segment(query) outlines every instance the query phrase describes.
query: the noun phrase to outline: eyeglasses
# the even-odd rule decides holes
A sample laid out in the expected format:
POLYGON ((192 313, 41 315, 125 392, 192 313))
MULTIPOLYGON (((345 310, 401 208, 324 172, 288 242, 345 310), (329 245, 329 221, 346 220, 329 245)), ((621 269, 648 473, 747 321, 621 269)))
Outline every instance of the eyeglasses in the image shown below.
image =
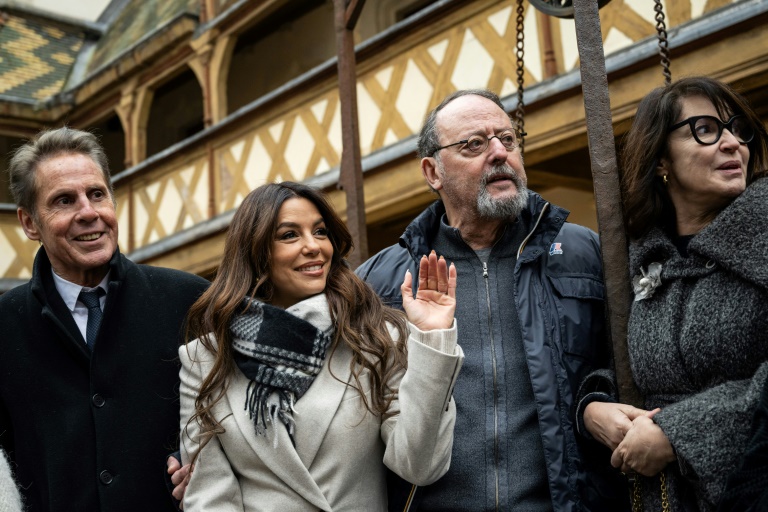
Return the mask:
MULTIPOLYGON (((513 130, 506 130, 498 135, 487 137, 478 134, 474 135, 467 139, 443 146, 439 147, 432 152, 433 155, 439 151, 446 148, 458 145, 465 145, 466 149, 474 153, 479 154, 483 153, 487 148, 492 138, 497 138, 508 151, 512 151, 519 146, 518 134, 513 130)), ((527 135, 526 133, 521 133, 521 137, 527 135)))
POLYGON ((756 132, 744 115, 736 115, 730 118, 728 122, 724 123, 719 119, 715 117, 707 115, 691 117, 674 125, 669 128, 670 133, 687 124, 690 128, 693 136, 697 143, 704 145, 711 145, 717 143, 721 137, 724 128, 727 128, 741 144, 746 144, 752 141, 756 132))

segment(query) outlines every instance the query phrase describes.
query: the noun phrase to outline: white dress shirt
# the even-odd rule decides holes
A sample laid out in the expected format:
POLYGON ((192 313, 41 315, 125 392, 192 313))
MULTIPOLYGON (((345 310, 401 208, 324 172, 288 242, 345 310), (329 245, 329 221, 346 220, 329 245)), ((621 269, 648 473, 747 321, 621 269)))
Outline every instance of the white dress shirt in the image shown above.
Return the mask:
MULTIPOLYGON (((66 280, 59 276, 52 270, 55 286, 59 294, 72 315, 84 341, 86 340, 86 331, 88 316, 88 309, 78 298, 81 291, 91 291, 96 289, 94 288, 84 287, 66 280)), ((109 271, 96 288, 103 288, 105 293, 100 299, 100 306, 103 312, 104 305, 106 300, 107 285, 109 278, 109 271)))

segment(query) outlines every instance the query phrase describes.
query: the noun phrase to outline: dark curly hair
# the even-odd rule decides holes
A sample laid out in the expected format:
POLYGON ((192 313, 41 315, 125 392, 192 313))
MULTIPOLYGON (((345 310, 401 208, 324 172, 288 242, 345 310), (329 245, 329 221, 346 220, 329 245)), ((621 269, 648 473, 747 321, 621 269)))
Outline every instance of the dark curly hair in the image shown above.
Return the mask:
POLYGON ((626 226, 630 238, 637 239, 645 235, 652 227, 659 227, 671 234, 675 233, 676 213, 667 189, 655 170, 668 150, 668 128, 677 121, 682 109, 681 99, 696 96, 708 98, 715 107, 722 120, 734 115, 744 115, 755 130, 755 137, 748 145, 750 156, 747 166, 747 185, 768 173, 768 135, 762 122, 745 98, 726 84, 708 77, 696 76, 681 79, 667 86, 654 89, 640 102, 632 125, 624 140, 624 148, 621 158, 622 182, 622 196, 626 226))
POLYGON ((235 214, 226 237, 223 257, 217 274, 208 290, 193 304, 188 314, 187 340, 198 338, 205 348, 216 356, 213 368, 203 381, 195 402, 196 414, 189 420, 200 422, 204 446, 213 436, 224 431, 220 421, 224 418, 214 418, 212 409, 225 394, 230 377, 236 370, 232 352, 229 325, 232 318, 243 311, 245 296, 270 302, 274 291, 269 278, 272 246, 275 236, 279 212, 284 202, 293 198, 304 198, 313 203, 324 220, 333 249, 333 254, 325 291, 335 331, 328 357, 332 357, 339 344, 345 344, 353 351, 352 374, 366 409, 384 417, 397 390, 391 389, 388 383, 392 377, 406 367, 406 325, 403 313, 385 306, 373 290, 353 272, 345 259, 353 247, 351 234, 320 191, 299 183, 284 182, 277 184, 266 184, 249 193, 235 214), (370 400, 366 398, 361 380, 366 369, 370 386, 370 400), (393 342, 388 329, 389 324, 398 332, 397 341, 393 342))

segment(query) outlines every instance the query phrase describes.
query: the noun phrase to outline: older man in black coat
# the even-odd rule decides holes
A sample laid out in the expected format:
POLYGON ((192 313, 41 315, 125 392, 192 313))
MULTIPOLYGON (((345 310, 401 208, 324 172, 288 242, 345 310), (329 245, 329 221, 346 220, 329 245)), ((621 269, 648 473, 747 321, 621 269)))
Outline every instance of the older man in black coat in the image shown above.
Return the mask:
POLYGON ((175 510, 162 478, 166 454, 176 447, 179 416, 177 396, 178 371, 177 348, 183 337, 183 321, 190 306, 208 285, 204 279, 183 272, 134 264, 122 255, 117 248, 118 229, 112 187, 104 151, 92 134, 66 128, 44 132, 16 152, 11 162, 11 186, 18 208, 18 217, 27 237, 42 244, 36 256, 31 281, 0 296, 0 444, 9 453, 28 511, 136 511, 175 510))

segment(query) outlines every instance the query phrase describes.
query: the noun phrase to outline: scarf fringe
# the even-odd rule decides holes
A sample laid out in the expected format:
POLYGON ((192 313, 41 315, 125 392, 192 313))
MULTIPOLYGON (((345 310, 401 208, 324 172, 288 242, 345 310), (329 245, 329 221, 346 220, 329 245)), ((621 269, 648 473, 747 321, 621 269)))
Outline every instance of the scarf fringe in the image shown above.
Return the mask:
MULTIPOLYGON (((320 372, 333 335, 333 327, 324 323, 329 320, 326 300, 321 296, 322 301, 308 299, 306 307, 299 303, 290 312, 250 298, 245 299, 246 311, 233 317, 229 327, 235 363, 249 381, 244 408, 253 422, 256 434, 266 436, 270 423, 274 429, 279 422, 285 425, 292 443, 295 447, 295 402, 300 399, 320 372), (323 310, 315 311, 320 305, 323 310), (308 320, 314 318, 315 323, 308 320)), ((274 432, 274 447, 278 446, 278 432, 274 432)))
MULTIPOLYGON (((278 420, 286 426, 292 444, 295 448, 295 422, 293 415, 297 412, 295 409, 294 394, 290 391, 278 389, 251 380, 246 391, 246 400, 244 410, 248 410, 249 418, 253 420, 256 434, 266 436, 268 424, 276 424, 278 420)), ((279 438, 277 432, 273 435, 274 448, 278 448, 279 438)))

